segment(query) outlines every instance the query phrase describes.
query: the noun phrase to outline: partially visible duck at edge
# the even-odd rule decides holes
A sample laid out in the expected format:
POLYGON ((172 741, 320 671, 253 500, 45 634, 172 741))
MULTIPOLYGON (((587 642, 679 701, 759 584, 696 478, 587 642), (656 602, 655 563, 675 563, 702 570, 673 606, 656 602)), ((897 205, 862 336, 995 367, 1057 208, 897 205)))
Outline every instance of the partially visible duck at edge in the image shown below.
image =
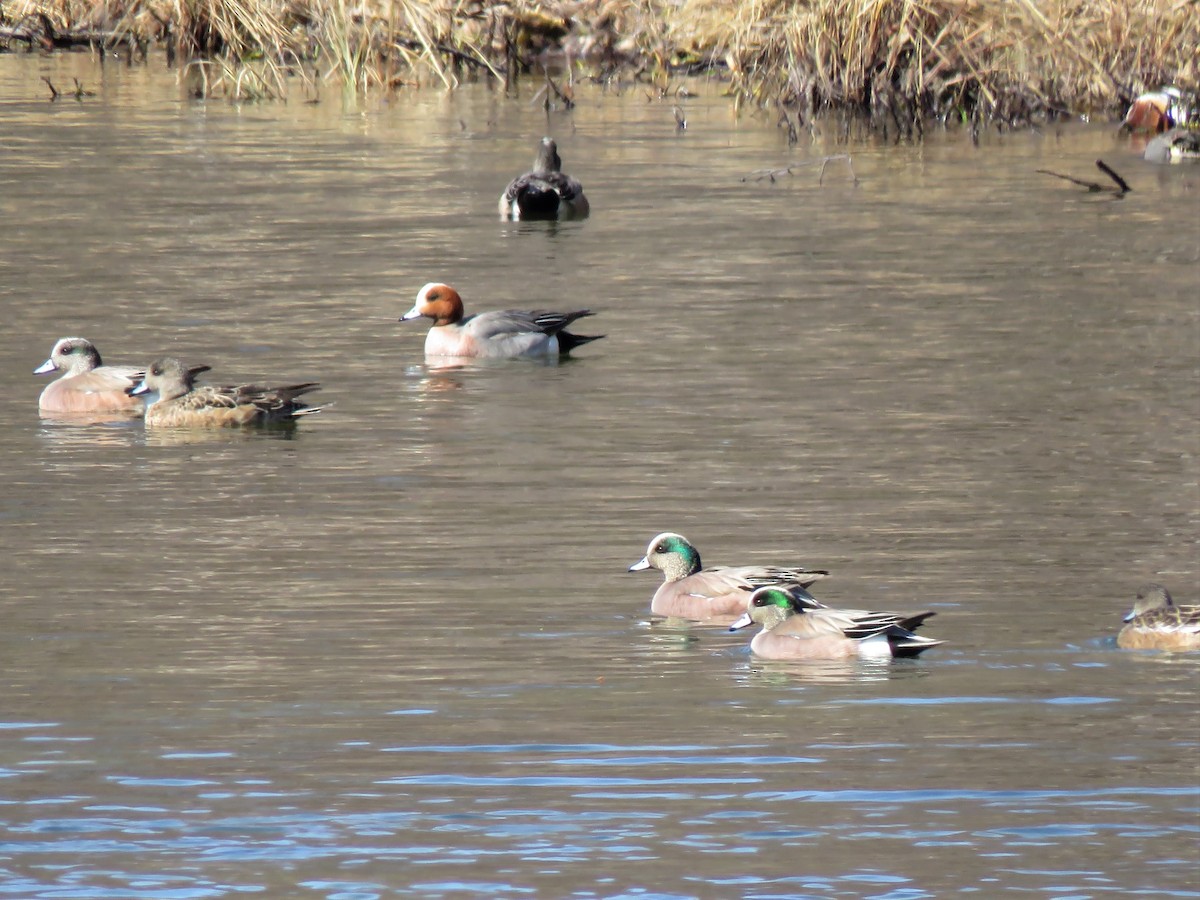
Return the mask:
POLYGON ((747 598, 744 614, 730 626, 731 632, 757 623, 763 627, 751 640, 750 649, 758 657, 771 660, 837 660, 859 658, 913 657, 944 642, 916 635, 915 630, 935 612, 930 611, 908 614, 841 609, 826 607, 812 608, 783 588, 769 586, 757 589, 747 598))
POLYGON ((1123 120, 1122 129, 1134 133, 1161 133, 1173 128, 1187 123, 1188 111, 1179 88, 1172 86, 1166 86, 1158 90, 1142 93, 1133 100, 1123 120))
POLYGON ((1174 128, 1149 140, 1144 151, 1144 159, 1151 162, 1165 164, 1189 161, 1200 161, 1200 131, 1182 128, 1174 128))
POLYGON ((323 407, 312 407, 297 398, 318 389, 318 382, 304 383, 278 387, 265 387, 257 385, 219 386, 195 386, 195 379, 198 374, 210 370, 208 366, 187 367, 176 358, 161 358, 152 363, 139 383, 128 391, 132 397, 146 396, 144 418, 147 426, 220 428, 292 422, 297 417, 318 412, 323 407))
POLYGON ((514 179, 508 186, 499 201, 500 217, 517 220, 573 218, 587 217, 590 206, 579 181, 561 171, 562 164, 554 140, 544 136, 539 146, 539 151, 532 170, 514 179))
POLYGON ((432 319, 433 324, 426 338, 424 349, 426 356, 474 358, 552 357, 566 354, 581 345, 598 339, 604 335, 585 336, 571 333, 565 329, 578 319, 592 315, 589 309, 561 312, 538 310, 517 310, 487 311, 465 317, 462 298, 454 288, 446 284, 430 282, 422 287, 412 308, 400 318, 402 322, 424 317, 432 319))
POLYGON ((745 612, 747 595, 756 588, 766 585, 783 585, 792 591, 799 602, 819 608, 821 604, 803 589, 829 575, 827 571, 803 567, 749 566, 703 568, 698 550, 681 534, 665 532, 650 540, 645 556, 627 569, 632 572, 655 568, 663 572, 664 579, 651 600, 651 612, 656 615, 700 621, 721 620, 728 622, 745 612))
POLYGON ((1138 591, 1132 610, 1122 619, 1126 623, 1117 636, 1117 646, 1127 649, 1151 649, 1177 651, 1200 650, 1200 605, 1175 605, 1166 587, 1152 583, 1144 586, 1138 591))
POLYGON ((98 413, 111 412, 136 413, 141 411, 141 402, 126 393, 142 377, 143 368, 127 366, 105 366, 93 342, 81 337, 63 337, 56 342, 48 359, 33 372, 40 375, 62 371, 63 375, 45 387, 39 398, 39 410, 50 413, 98 413))

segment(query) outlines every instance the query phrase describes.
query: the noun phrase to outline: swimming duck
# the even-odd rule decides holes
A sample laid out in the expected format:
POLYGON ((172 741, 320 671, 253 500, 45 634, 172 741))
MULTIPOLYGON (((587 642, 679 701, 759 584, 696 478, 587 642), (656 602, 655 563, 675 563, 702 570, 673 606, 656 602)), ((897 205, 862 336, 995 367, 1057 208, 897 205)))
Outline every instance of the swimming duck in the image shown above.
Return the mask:
POLYGON ((1184 125, 1188 117, 1186 105, 1182 102, 1182 94, 1179 88, 1172 86, 1166 86, 1157 91, 1145 92, 1134 99, 1129 108, 1122 123, 1122 128, 1135 133, 1160 133, 1179 125, 1184 125))
MULTIPOLYGON (((745 610, 748 593, 758 587, 770 584, 785 584, 803 589, 829 575, 827 571, 798 567, 752 566, 703 568, 698 550, 681 534, 666 532, 651 539, 644 557, 629 567, 627 571, 639 571, 655 567, 664 573, 664 580, 652 597, 651 612, 657 615, 701 621, 740 616, 745 610)), ((819 607, 820 603, 805 592, 809 603, 819 607)))
POLYGON ((760 658, 783 660, 913 657, 945 642, 917 636, 914 632, 927 619, 936 613, 928 611, 911 615, 825 607, 813 608, 790 592, 777 586, 768 586, 756 589, 747 600, 744 614, 729 627, 732 632, 755 623, 763 626, 751 641, 751 651, 760 658))
POLYGON ((1181 128, 1174 128, 1149 140, 1144 151, 1144 158, 1148 161, 1158 163, 1173 163, 1189 160, 1200 160, 1200 131, 1181 128))
POLYGON ((561 160, 554 140, 544 136, 539 146, 539 151, 532 170, 514 179, 508 186, 499 201, 500 217, 518 220, 586 217, 591 208, 579 181, 561 171, 561 160))
POLYGON ((186 367, 175 358, 161 358, 152 363, 139 383, 129 391, 131 396, 147 396, 144 417, 146 426, 184 427, 230 427, 288 422, 300 416, 317 412, 323 407, 311 407, 296 398, 318 389, 318 383, 304 383, 278 387, 266 387, 255 385, 221 386, 194 386, 195 376, 211 368, 207 366, 186 367))
POLYGON ((568 353, 578 346, 603 337, 575 335, 565 330, 573 321, 593 314, 587 309, 566 312, 509 310, 484 312, 465 317, 462 299, 455 289, 443 283, 428 283, 419 290, 414 306, 399 321, 407 321, 422 317, 432 318, 434 323, 425 340, 425 354, 430 356, 489 358, 544 357, 568 353))
POLYGON ((1200 605, 1176 606, 1165 587, 1152 583, 1144 586, 1139 590, 1132 609, 1124 618, 1125 625, 1117 636, 1117 646, 1128 649, 1200 650, 1200 605))
POLYGON ((104 365, 100 355, 91 341, 81 337, 63 337, 56 342, 48 359, 34 370, 34 374, 65 373, 47 385, 39 397, 39 407, 42 411, 56 413, 138 412, 141 408, 141 402, 125 393, 142 377, 143 370, 137 367, 104 365))

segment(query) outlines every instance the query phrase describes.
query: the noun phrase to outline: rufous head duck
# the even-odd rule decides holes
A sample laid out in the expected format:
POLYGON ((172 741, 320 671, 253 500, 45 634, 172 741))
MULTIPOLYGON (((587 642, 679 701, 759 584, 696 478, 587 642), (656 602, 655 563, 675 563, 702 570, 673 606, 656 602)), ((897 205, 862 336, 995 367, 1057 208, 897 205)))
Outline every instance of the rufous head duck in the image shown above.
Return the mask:
POLYGON ((461 297, 455 289, 445 283, 427 283, 419 290, 413 307, 401 317, 400 321, 407 321, 421 317, 433 318, 435 326, 451 325, 463 319, 463 305, 461 297))

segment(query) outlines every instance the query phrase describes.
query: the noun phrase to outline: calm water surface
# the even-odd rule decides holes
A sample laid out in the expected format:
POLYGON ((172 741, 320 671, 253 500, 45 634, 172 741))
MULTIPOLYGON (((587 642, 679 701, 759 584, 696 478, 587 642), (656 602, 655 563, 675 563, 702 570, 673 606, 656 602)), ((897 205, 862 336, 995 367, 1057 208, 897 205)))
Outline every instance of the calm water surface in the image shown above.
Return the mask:
POLYGON ((349 108, 339 101, 240 106, 182 100, 170 74, 69 58, 0 57, 0 294, 8 322, 0 337, 0 527, 6 568, 0 591, 0 895, 25 898, 390 897, 926 897, 1021 892, 1043 897, 1200 897, 1197 658, 1117 651, 1111 639, 1139 584, 1156 579, 1196 603, 1200 553, 1200 167, 1150 168, 1105 125, 988 136, 978 148, 955 132, 914 147, 818 138, 790 151, 769 118, 734 117, 719 85, 696 84, 685 133, 644 88, 586 92, 576 111, 545 114, 533 96, 428 90, 349 108), (948 642, 919 660, 887 665, 778 665, 751 660, 746 635, 649 621, 653 574, 625 572, 657 531, 685 532, 711 563, 801 563, 835 571, 818 593, 830 604, 939 612, 924 631, 948 642), (214 379, 321 380, 331 409, 287 434, 147 434, 138 422, 84 425, 38 418, 36 368, 60 335, 90 336, 111 363, 143 363, 164 352, 214 366, 214 379), (588 330, 608 334, 566 364, 429 369, 421 353, 426 324, 396 322, 427 280, 455 283, 470 306, 592 307, 588 330), (546 132, 557 136, 567 168, 585 181, 595 214, 584 223, 501 224, 494 200, 546 132), (1119 202, 1038 174, 1041 167, 1090 178, 1101 155, 1136 188, 1119 202), (748 174, 848 151, 858 184, 838 165, 755 182, 748 174), (65 86, 76 75, 98 96, 49 104, 42 74, 65 86))

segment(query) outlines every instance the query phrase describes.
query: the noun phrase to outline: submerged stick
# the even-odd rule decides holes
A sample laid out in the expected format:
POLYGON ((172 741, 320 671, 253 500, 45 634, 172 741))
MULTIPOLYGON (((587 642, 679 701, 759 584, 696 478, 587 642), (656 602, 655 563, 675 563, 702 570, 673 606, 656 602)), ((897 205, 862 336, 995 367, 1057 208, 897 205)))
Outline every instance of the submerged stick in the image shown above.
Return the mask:
POLYGON ((45 76, 42 76, 42 80, 47 84, 51 92, 50 102, 54 102, 60 97, 60 93, 53 84, 49 77, 45 76))
POLYGON ((545 75, 545 79, 548 86, 568 110, 574 108, 575 104, 572 96, 559 87, 547 72, 545 75))
POLYGON ((830 162, 846 161, 853 184, 858 185, 858 180, 853 170, 851 157, 847 154, 840 154, 796 163, 783 168, 757 170, 740 179, 743 183, 751 181, 759 182, 766 179, 773 183, 780 177, 793 175, 793 170, 808 166, 821 165, 818 183, 823 184, 825 170, 830 162))
POLYGON ((821 169, 818 182, 819 185, 823 185, 824 175, 829 162, 844 160, 848 168, 852 183, 858 185, 858 180, 853 170, 851 157, 846 154, 826 157, 822 161, 821 169))

